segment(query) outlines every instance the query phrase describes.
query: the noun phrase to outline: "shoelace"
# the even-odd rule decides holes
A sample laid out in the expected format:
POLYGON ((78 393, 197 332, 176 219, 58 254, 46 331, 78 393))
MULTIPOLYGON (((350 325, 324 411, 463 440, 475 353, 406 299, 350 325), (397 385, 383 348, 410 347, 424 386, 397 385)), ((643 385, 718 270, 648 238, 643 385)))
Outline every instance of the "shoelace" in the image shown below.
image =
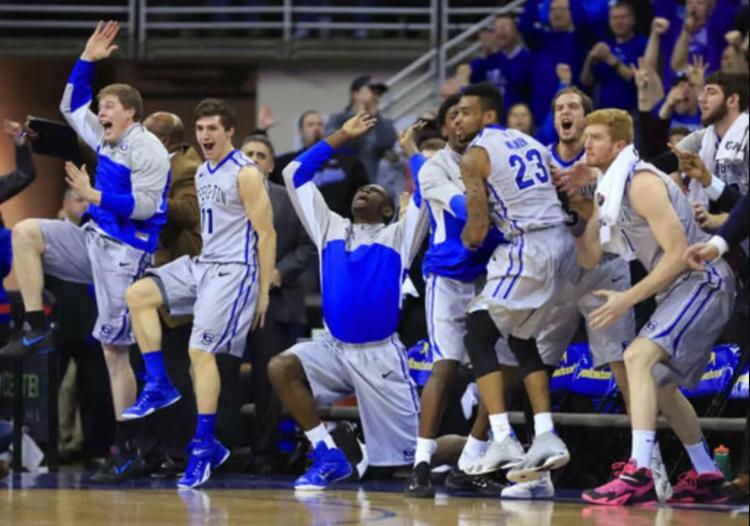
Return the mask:
POLYGON ((628 464, 626 461, 620 461, 612 464, 611 467, 612 478, 618 478, 624 471, 628 464))

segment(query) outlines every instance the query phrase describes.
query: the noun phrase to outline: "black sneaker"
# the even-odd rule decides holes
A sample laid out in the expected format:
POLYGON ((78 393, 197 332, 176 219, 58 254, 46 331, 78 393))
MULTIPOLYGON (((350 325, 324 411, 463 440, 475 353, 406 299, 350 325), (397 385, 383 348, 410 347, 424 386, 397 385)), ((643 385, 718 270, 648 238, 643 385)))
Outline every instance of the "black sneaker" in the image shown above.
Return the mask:
POLYGON ((426 462, 420 462, 413 470, 404 492, 407 497, 418 498, 434 498, 435 492, 431 479, 431 472, 430 465, 426 462))
POLYGON ((493 473, 481 475, 469 475, 458 468, 454 466, 448 475, 445 480, 445 485, 448 489, 465 493, 470 493, 495 497, 500 497, 505 486, 496 479, 493 473))
POLYGON ((40 332, 29 329, 24 329, 21 337, 13 340, 0 349, 0 358, 9 358, 26 356, 32 354, 42 354, 50 352, 54 349, 52 327, 40 332))
POLYGON ((95 473, 90 477, 89 481, 94 484, 119 484, 127 480, 140 477, 144 475, 146 471, 146 466, 143 459, 137 450, 122 451, 114 445, 111 450, 105 466, 99 471, 95 473))
POLYGON ((166 460, 150 473, 151 478, 175 480, 179 478, 185 471, 185 461, 177 461, 167 456, 166 460))

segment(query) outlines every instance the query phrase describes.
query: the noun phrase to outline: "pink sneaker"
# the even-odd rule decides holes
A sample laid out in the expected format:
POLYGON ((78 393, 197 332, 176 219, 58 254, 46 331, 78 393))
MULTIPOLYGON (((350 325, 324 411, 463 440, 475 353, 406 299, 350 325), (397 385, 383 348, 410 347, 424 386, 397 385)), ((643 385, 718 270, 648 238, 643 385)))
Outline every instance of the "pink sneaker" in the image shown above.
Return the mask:
MULTIPOLYGON (((647 468, 637 468, 634 460, 630 459, 618 476, 608 483, 594 489, 584 491, 582 495, 583 500, 590 503, 602 505, 621 506, 631 504, 649 504, 658 502, 651 470, 647 468)), ((614 473, 619 470, 613 469, 614 473)))
POLYGON ((723 474, 719 471, 708 473, 698 475, 693 469, 684 473, 679 476, 678 483, 674 488, 674 494, 667 502, 671 504, 682 503, 721 504, 726 503, 730 498, 726 495, 722 494, 722 485, 725 481, 723 474))

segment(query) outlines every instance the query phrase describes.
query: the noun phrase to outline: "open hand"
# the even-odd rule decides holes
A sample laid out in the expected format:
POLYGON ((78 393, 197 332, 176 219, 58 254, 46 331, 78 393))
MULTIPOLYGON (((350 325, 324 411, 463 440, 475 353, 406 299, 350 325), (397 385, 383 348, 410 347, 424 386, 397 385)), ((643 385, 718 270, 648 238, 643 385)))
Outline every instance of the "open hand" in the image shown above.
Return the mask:
POLYGON ((85 49, 81 56, 83 60, 93 62, 108 58, 114 51, 118 49, 117 45, 112 44, 119 31, 119 23, 111 20, 107 22, 99 21, 96 29, 87 42, 85 49))
POLYGON ((70 188, 87 201, 91 203, 92 197, 92 189, 89 176, 86 170, 85 164, 79 168, 73 163, 69 161, 65 162, 66 181, 70 188))
POLYGON ((611 325, 621 317, 632 305, 628 299, 625 292, 608 290, 597 290, 592 294, 606 299, 605 303, 590 314, 588 321, 590 326, 595 329, 602 329, 611 325))
POLYGON ((341 129, 346 135, 349 140, 358 138, 366 133, 375 126, 377 119, 364 112, 360 112, 348 120, 343 124, 341 129))
POLYGON ((419 152, 415 139, 415 132, 424 128, 427 124, 427 122, 423 120, 419 120, 402 131, 399 139, 399 143, 405 154, 409 157, 419 152))

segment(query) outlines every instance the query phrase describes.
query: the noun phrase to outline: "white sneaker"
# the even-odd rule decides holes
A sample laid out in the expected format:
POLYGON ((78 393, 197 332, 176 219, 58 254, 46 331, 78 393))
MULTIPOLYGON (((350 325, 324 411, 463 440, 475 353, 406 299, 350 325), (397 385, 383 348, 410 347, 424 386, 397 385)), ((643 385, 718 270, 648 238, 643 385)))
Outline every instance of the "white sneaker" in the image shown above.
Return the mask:
POLYGON ((491 473, 499 470, 508 468, 520 464, 524 457, 524 452, 523 447, 518 440, 515 434, 510 434, 500 442, 493 440, 483 455, 465 469, 463 469, 467 474, 474 475, 479 475, 491 473))
POLYGON ((661 454, 658 442, 654 444, 650 468, 652 471, 655 488, 655 491, 660 502, 664 502, 671 498, 673 494, 673 490, 661 454))
POLYGON ((550 473, 546 472, 537 480, 529 482, 515 484, 504 488, 501 494, 501 499, 512 499, 535 500, 550 499, 554 498, 554 487, 552 482, 550 473))
POLYGON ((534 481, 541 477, 545 472, 558 469, 566 465, 570 460, 570 454, 565 444, 554 431, 548 431, 535 437, 522 462, 512 467, 507 474, 507 479, 512 482, 518 483, 534 481))

